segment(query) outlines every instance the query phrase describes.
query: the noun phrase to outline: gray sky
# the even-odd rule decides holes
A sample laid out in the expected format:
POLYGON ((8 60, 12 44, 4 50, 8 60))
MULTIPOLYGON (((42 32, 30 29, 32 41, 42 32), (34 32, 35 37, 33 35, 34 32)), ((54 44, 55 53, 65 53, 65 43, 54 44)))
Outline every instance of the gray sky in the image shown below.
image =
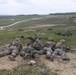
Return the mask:
POLYGON ((59 13, 64 12, 76 12, 76 0, 0 0, 0 15, 11 15, 26 14, 43 14, 56 13, 61 12, 59 13))

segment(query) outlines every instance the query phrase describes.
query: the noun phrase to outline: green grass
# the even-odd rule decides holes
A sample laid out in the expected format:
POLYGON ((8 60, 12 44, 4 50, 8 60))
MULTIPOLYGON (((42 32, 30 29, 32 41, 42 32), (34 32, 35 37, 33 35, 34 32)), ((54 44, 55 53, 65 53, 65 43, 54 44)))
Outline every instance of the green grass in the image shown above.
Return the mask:
POLYGON ((0 42, 2 42, 4 44, 8 43, 12 41, 16 38, 18 38, 16 37, 20 38, 23 44, 24 43, 26 42, 26 44, 28 40, 27 39, 25 40, 26 39, 21 39, 20 37, 23 35, 27 36, 28 35, 34 36, 34 35, 38 33, 36 32, 32 32, 34 33, 28 32, 21 32, 17 31, 19 32, 11 31, 10 32, 6 30, 1 30, 0 33, 0 42))
POLYGON ((30 19, 43 17, 44 16, 36 15, 18 15, 16 16, 0 16, 0 26, 5 26, 13 23, 19 21, 26 20, 30 19))
POLYGON ((10 20, 5 19, 4 20, 0 20, 0 26, 4 26, 9 25, 17 21, 18 20, 14 20, 8 19, 10 20))
MULTIPOLYGON (((4 30, 2 31, 1 29, 0 34, 0 41, 4 44, 8 43, 12 41, 16 38, 19 37, 20 38, 22 43, 26 45, 30 40, 26 39, 21 39, 20 36, 25 35, 26 36, 30 35, 31 36, 35 36, 33 35, 37 34, 41 32, 45 34, 42 34, 40 35, 42 39, 40 40, 44 43, 43 44, 47 41, 48 37, 53 37, 54 38, 56 42, 60 40, 61 39, 65 39, 67 44, 69 45, 73 45, 76 46, 76 39, 75 41, 76 37, 76 30, 74 30, 72 31, 73 35, 68 37, 69 36, 64 36, 56 35, 53 31, 54 29, 53 27, 53 30, 46 30, 48 29, 47 27, 45 31, 45 29, 42 29, 41 31, 41 29, 35 32, 31 32, 17 31, 9 31, 11 32, 4 30)), ((55 27, 55 29, 56 29, 56 28, 55 27)))
MULTIPOLYGON (((59 27, 63 28, 60 26, 67 25, 66 27, 66 29, 68 25, 68 27, 72 26, 75 26, 76 24, 76 23, 74 23, 72 18, 70 19, 69 15, 68 17, 66 16, 58 16, 60 17, 54 16, 56 17, 52 16, 17 16, 16 15, 15 20, 21 19, 19 20, 26 20, 34 18, 38 18, 43 17, 42 19, 29 21, 20 23, 14 26, 6 28, 6 29, 10 30, 9 29, 13 31, 14 30, 15 31, 22 30, 26 30, 28 27, 28 30, 30 26, 31 27, 36 26, 40 24, 41 25, 54 24, 55 24, 62 25, 55 28, 57 29, 58 27, 61 28, 59 27)), ((65 29, 65 26, 64 27, 65 29)))
POLYGON ((57 74, 53 72, 49 69, 43 64, 41 63, 39 63, 34 66, 30 66, 26 64, 22 64, 15 68, 11 70, 0 70, 0 75, 57 75, 57 74))

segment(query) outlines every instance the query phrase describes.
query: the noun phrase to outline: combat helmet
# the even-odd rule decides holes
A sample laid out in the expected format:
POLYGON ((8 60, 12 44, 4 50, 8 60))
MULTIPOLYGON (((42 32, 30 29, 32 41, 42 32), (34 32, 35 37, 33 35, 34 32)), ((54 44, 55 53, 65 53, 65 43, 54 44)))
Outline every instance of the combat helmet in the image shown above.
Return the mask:
POLYGON ((61 43, 65 43, 65 40, 63 39, 60 40, 61 43))
POLYGON ((54 41, 54 40, 51 36, 50 38, 49 36, 48 41, 54 41))
POLYGON ((20 39, 18 38, 15 39, 16 42, 20 42, 20 39))

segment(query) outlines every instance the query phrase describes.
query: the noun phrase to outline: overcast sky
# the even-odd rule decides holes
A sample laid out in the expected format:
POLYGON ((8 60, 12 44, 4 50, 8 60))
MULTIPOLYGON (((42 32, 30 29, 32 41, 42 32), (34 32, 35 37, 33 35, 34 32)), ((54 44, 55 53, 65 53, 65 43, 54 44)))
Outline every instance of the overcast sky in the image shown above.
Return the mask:
POLYGON ((76 12, 76 0, 0 0, 0 15, 12 15, 27 14, 47 14, 51 13, 66 12, 76 12))

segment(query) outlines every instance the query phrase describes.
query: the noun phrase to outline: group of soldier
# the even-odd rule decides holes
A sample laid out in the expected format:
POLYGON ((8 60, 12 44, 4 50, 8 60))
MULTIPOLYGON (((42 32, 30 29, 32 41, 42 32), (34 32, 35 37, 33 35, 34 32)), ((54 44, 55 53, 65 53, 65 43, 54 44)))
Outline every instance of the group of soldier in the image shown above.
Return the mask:
POLYGON ((30 39, 30 41, 25 48, 23 48, 19 38, 17 38, 11 43, 10 44, 6 50, 0 52, 0 57, 6 56, 9 55, 8 58, 13 61, 15 61, 15 57, 18 55, 19 55, 24 59, 28 59, 32 57, 34 60, 39 60, 40 56, 44 54, 46 55, 46 58, 52 61, 54 60, 54 57, 55 59, 57 55, 60 55, 63 61, 64 60, 69 61, 70 60, 66 54, 65 50, 66 51, 68 49, 65 44, 65 40, 63 39, 62 38, 59 42, 55 43, 53 38, 51 37, 48 38, 46 43, 44 45, 42 44, 40 36, 36 35, 35 37, 27 36, 22 36, 20 37, 26 39, 26 38, 30 39))

